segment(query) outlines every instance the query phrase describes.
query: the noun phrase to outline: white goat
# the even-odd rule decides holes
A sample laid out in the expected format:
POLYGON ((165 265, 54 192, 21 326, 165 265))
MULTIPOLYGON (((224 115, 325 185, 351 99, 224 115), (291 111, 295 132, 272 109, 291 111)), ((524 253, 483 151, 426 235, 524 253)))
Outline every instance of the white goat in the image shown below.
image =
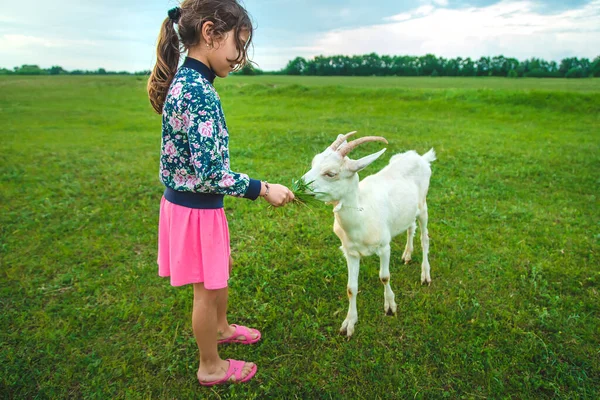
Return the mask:
POLYGON ((426 198, 431 174, 430 163, 436 159, 434 149, 421 156, 414 151, 394 155, 387 166, 377 173, 360 181, 357 172, 365 168, 383 154, 386 149, 357 160, 352 160, 346 157, 348 153, 362 143, 374 141, 388 142, 385 138, 372 136, 360 138, 349 143, 347 139, 356 132, 341 135, 323 152, 313 157, 311 170, 302 177, 314 194, 316 199, 336 205, 333 210, 335 218, 333 229, 341 241, 348 268, 348 279, 347 292, 349 299, 349 311, 341 327, 340 333, 350 338, 354 332, 354 326, 358 319, 356 303, 360 257, 376 254, 380 257, 380 279, 384 286, 384 310, 387 315, 395 315, 397 307, 390 284, 390 241, 399 234, 407 230, 407 244, 402 258, 406 263, 410 262, 417 217, 420 225, 423 254, 421 283, 431 284, 430 269, 428 258, 429 241, 427 227, 428 218, 426 198))

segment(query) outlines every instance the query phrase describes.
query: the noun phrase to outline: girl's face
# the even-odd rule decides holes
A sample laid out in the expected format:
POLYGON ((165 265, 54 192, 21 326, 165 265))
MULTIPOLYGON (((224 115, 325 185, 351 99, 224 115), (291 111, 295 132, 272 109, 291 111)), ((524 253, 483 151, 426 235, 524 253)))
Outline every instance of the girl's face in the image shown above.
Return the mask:
MULTIPOLYGON (((216 75, 222 78, 227 77, 230 72, 237 66, 241 60, 241 55, 237 48, 234 34, 235 34, 234 30, 230 30, 220 41, 214 43, 212 48, 207 55, 207 59, 210 68, 214 71, 216 75)), ((246 30, 241 30, 239 36, 243 44, 245 44, 249 38, 249 32, 246 30)))

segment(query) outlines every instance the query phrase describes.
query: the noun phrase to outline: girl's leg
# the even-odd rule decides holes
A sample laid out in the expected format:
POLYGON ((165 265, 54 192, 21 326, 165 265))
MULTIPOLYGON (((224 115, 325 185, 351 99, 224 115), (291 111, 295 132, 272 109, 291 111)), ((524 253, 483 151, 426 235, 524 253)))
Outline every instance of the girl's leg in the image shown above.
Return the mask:
MULTIPOLYGON (((227 318, 228 296, 228 287, 221 290, 223 291, 219 296, 217 304, 217 331, 218 339, 223 339, 231 337, 235 333, 235 328, 229 325, 227 318)), ((258 338, 258 334, 252 333, 250 335, 252 339, 258 338)), ((230 265, 230 273, 232 267, 233 259, 230 257, 229 261, 230 265)), ((243 340, 244 336, 241 336, 236 339, 243 340)))
POLYGON ((229 324, 227 318, 228 294, 228 287, 221 290, 223 291, 219 297, 217 304, 217 333, 218 339, 226 338, 232 335, 234 330, 229 324))
MULTIPOLYGON (((200 361, 199 367, 197 375, 200 380, 208 382, 222 379, 226 374, 229 365, 228 361, 220 359, 217 349, 217 316, 218 304, 222 301, 222 297, 227 296, 227 288, 216 290, 206 290, 203 283, 198 283, 194 285, 194 297, 192 317, 192 325, 195 338, 199 349, 200 361)), ((254 364, 252 363, 245 363, 242 373, 242 377, 247 376, 254 364)))

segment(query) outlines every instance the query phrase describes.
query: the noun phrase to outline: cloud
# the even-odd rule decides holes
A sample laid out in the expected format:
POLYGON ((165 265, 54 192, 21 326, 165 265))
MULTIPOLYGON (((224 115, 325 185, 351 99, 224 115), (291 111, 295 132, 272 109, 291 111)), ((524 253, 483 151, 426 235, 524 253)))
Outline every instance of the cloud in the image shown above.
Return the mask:
POLYGON ((116 48, 114 40, 65 39, 58 37, 45 37, 16 34, 2 34, 0 38, 0 67, 11 67, 24 64, 30 64, 39 65, 45 68, 54 65, 59 65, 68 70, 79 69, 97 70, 100 66, 110 70, 121 70, 125 69, 136 71, 150 69, 152 65, 152 57, 154 50, 152 46, 144 46, 134 42, 124 42, 116 48), (145 58, 136 57, 136 51, 144 49, 145 58), (11 60, 19 59, 18 64, 11 60))
MULTIPOLYGON (((412 0, 413 8, 407 9, 395 5, 389 7, 387 17, 383 18, 384 8, 373 10, 368 3, 348 2, 343 7, 322 2, 309 9, 310 18, 294 14, 292 19, 304 21, 304 29, 298 29, 283 11, 277 19, 281 24, 262 24, 255 42, 254 59, 263 70, 279 70, 298 55, 307 58, 319 55, 376 53, 399 55, 422 55, 428 53, 446 57, 476 57, 502 54, 522 59, 533 57, 555 60, 570 56, 594 58, 600 52, 596 43, 600 43, 600 0, 591 0, 585 5, 563 7, 561 12, 548 14, 550 0, 505 0, 490 6, 456 8, 456 1, 440 0, 412 0), (333 25, 339 29, 329 30, 333 25)), ((148 5, 141 8, 142 0, 111 1, 90 3, 74 0, 58 0, 52 3, 41 3, 25 16, 18 4, 9 2, 0 15, 0 67, 11 67, 24 64, 36 64, 46 68, 56 64, 69 70, 76 69, 145 70, 153 68, 158 29, 165 15, 165 5, 148 5)), ((279 5, 283 0, 271 1, 279 5)))
POLYGON ((23 5, 15 2, 7 2, 0 11, 0 67, 9 68, 25 64, 35 64, 46 69, 56 64, 68 70, 79 69, 95 70, 100 67, 112 70, 137 71, 151 69, 156 51, 156 41, 160 25, 166 14, 166 6, 140 0, 109 0, 98 2, 74 0, 56 0, 51 2, 38 2, 24 12, 23 5))
POLYGON ((299 46, 283 47, 273 47, 257 46, 251 54, 252 60, 256 62, 259 68, 266 71, 273 71, 282 69, 290 61, 300 56, 307 58, 319 53, 320 48, 316 47, 299 46))
POLYGON ((421 6, 414 11, 414 14, 419 16, 423 16, 431 14, 435 9, 435 7, 431 4, 428 4, 421 6))
POLYGON ((387 21, 404 21, 413 18, 413 15, 410 13, 402 13, 389 17, 385 17, 384 20, 387 21))
POLYGON ((15 18, 5 15, 0 15, 0 22, 6 23, 10 23, 15 22, 15 18))
POLYGON ((97 46, 95 42, 88 40, 72 40, 60 38, 45 38, 25 35, 17 34, 5 34, 0 36, 0 48, 7 50, 11 49, 14 50, 35 50, 35 48, 62 48, 78 46, 97 46))
POLYGON ((542 4, 532 0, 505 0, 489 6, 454 9, 447 8, 448 1, 438 0, 421 5, 413 10, 385 18, 386 23, 349 29, 336 30, 327 32, 307 47, 318 49, 312 55, 357 54, 375 53, 402 55, 406 54, 419 55, 430 53, 440 56, 449 57, 467 56, 476 57, 501 54, 522 59, 540 57, 549 60, 557 60, 569 56, 594 58, 600 51, 596 43, 600 43, 600 0, 594 0, 580 7, 549 15, 538 12, 542 4))

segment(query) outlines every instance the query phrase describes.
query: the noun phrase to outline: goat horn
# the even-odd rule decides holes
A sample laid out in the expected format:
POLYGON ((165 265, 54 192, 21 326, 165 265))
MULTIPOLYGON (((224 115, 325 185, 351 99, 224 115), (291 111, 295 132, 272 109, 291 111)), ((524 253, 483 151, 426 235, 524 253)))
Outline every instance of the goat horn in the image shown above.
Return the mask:
POLYGON ((339 151, 340 155, 344 157, 351 151, 358 146, 366 142, 370 142, 379 141, 388 144, 388 142, 385 138, 378 136, 369 136, 365 137, 362 137, 351 142, 350 142, 339 151))
POLYGON ((341 144, 345 141, 351 136, 356 133, 356 131, 352 131, 335 140, 330 146, 330 147, 333 151, 337 151, 341 144))

